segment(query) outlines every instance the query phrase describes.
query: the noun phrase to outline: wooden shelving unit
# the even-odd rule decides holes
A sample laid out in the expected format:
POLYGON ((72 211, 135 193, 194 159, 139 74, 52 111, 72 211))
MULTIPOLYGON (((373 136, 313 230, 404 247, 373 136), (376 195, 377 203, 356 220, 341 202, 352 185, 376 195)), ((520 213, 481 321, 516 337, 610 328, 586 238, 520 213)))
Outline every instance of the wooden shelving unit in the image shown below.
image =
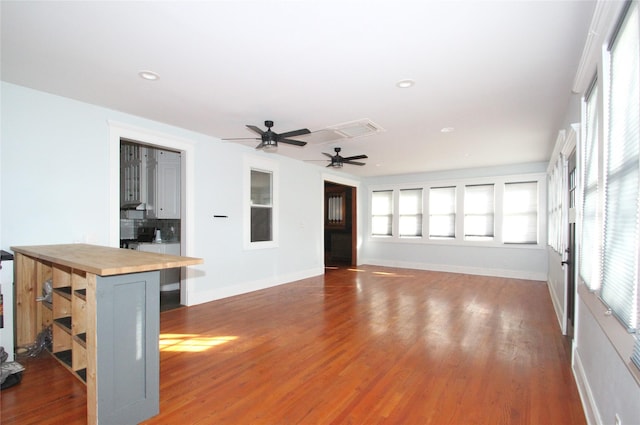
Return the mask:
POLYGON ((156 414, 159 408, 159 270, 202 263, 200 259, 80 244, 11 247, 15 253, 16 317, 16 343, 18 347, 32 344, 43 329, 51 325, 53 339, 50 351, 55 358, 87 386, 87 423, 138 423, 156 414), (51 303, 38 300, 43 293, 43 288, 50 279, 52 288, 51 303))

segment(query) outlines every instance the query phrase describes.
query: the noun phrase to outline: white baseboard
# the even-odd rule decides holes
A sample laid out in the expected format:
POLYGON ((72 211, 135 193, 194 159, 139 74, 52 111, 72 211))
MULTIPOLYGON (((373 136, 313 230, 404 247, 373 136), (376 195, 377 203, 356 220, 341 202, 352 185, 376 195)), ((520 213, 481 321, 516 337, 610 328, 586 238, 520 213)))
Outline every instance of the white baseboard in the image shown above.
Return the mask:
POLYGON ((268 278, 227 286, 215 286, 207 291, 198 291, 198 295, 197 299, 188 299, 188 305, 190 306, 238 295, 272 287, 324 274, 324 267, 319 267, 288 274, 275 276, 268 278))
POLYGON ((370 259, 364 259, 359 263, 388 267, 393 267, 422 270, 436 271, 465 274, 520 279, 528 280, 547 281, 547 276, 546 272, 537 272, 513 270, 489 268, 483 268, 422 263, 370 259))
POLYGON ((566 335, 566 330, 564 320, 564 306, 560 302, 556 293, 553 289, 553 284, 547 279, 547 284, 550 295, 554 309, 559 325, 563 335, 566 335))
POLYGON ((586 420, 588 425, 603 425, 601 418, 599 413, 583 368, 579 353, 574 347, 572 356, 573 372, 581 400, 586 420))

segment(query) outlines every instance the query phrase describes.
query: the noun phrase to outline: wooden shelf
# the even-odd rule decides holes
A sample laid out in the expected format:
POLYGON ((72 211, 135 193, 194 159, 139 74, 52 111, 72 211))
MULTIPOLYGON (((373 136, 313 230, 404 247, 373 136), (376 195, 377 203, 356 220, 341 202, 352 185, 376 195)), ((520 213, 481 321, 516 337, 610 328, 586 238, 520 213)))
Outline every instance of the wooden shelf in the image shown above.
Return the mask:
POLYGON ((60 295, 66 299, 71 300, 71 287, 63 287, 59 288, 56 288, 52 291, 55 293, 60 295))
POLYGON ((70 348, 69 350, 59 351, 60 352, 55 352, 54 355, 57 359, 70 368, 71 368, 72 362, 72 351, 70 348))
POLYGON ((63 317, 54 319, 54 323, 70 334, 71 334, 72 324, 72 317, 70 316, 66 316, 68 317, 63 317))
POLYGON ((76 289, 78 290, 74 290, 74 295, 81 299, 86 301, 86 289, 76 289))
POLYGON ((86 333, 81 333, 83 334, 74 335, 73 337, 74 341, 81 345, 82 347, 86 348, 86 333))

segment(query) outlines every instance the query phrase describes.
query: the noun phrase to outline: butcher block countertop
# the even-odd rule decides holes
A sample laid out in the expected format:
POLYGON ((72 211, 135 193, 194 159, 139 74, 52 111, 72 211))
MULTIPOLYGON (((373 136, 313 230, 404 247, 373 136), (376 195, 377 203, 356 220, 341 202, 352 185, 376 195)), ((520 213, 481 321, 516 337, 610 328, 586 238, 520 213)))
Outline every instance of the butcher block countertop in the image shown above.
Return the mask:
POLYGON ((108 276, 166 269, 200 264, 204 261, 199 258, 188 257, 154 253, 125 249, 86 244, 61 244, 59 245, 46 245, 10 247, 13 251, 27 256, 102 276, 108 276))

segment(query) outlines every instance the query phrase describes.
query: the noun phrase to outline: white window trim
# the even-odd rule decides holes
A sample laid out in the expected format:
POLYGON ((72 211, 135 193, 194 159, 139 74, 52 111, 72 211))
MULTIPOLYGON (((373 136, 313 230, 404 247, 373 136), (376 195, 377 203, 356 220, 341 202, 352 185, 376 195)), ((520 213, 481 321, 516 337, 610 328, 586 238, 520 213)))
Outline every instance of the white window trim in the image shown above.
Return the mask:
POLYGON ((547 217, 546 213, 547 207, 546 172, 475 178, 448 180, 440 180, 424 182, 410 182, 398 184, 382 185, 373 185, 368 188, 367 241, 374 242, 416 244, 458 246, 475 246, 516 249, 546 249, 547 241, 546 223, 547 217), (456 224, 456 237, 452 239, 429 239, 429 220, 423 220, 422 237, 398 237, 398 194, 401 189, 411 189, 422 188, 424 201, 423 216, 428 216, 429 212, 428 197, 424 195, 432 188, 452 186, 457 187, 456 224), (504 187, 504 183, 515 183, 535 180, 538 184, 538 244, 528 244, 502 243, 502 217, 503 213, 502 204, 504 187), (493 184, 495 201, 495 232, 493 240, 483 241, 472 241, 464 240, 464 197, 460 195, 464 190, 465 185, 476 185, 479 184, 493 184), (394 200, 393 236, 377 236, 371 235, 371 218, 372 192, 382 190, 394 190, 394 200))
POLYGON ((271 160, 255 156, 245 155, 243 163, 243 206, 243 245, 245 250, 268 249, 279 247, 279 171, 278 162, 271 160), (272 241, 251 242, 251 170, 257 170, 272 173, 272 241))

